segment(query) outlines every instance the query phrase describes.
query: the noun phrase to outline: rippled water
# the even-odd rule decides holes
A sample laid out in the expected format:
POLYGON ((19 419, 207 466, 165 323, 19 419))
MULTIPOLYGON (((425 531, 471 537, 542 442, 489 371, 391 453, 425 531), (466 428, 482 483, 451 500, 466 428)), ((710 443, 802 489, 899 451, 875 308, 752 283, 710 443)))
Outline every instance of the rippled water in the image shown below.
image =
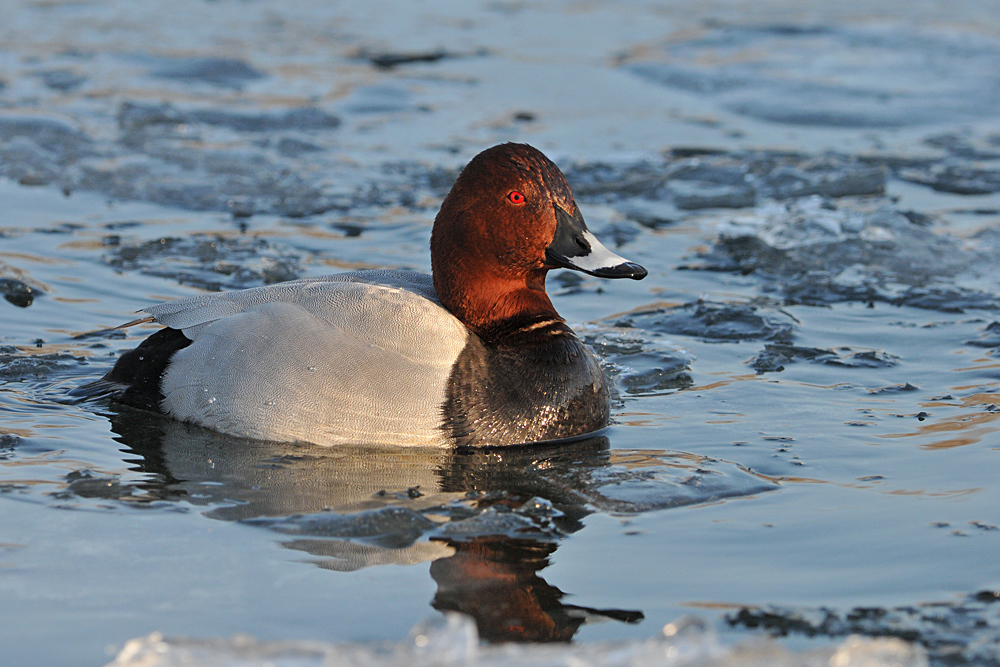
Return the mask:
MULTIPOLYGON (((440 2, 402 8, 390 3, 132 2, 24 2, 8 2, 0 32, 0 493, 0 663, 57 665, 104 664, 132 638, 162 633, 119 654, 120 665, 152 655, 252 664, 280 650, 396 664, 423 664, 407 646, 429 642, 455 663, 470 659, 468 641, 580 642, 584 648, 515 654, 525 665, 551 660, 644 664, 691 657, 757 665, 779 649, 732 650, 738 642, 775 636, 790 664, 911 649, 843 643, 850 633, 915 641, 935 664, 1000 664, 997 456, 1000 440, 1000 121, 997 111, 1000 12, 990 3, 714 3, 440 2), (488 145, 509 140, 532 142, 561 164, 596 235, 651 271, 643 283, 602 281, 571 272, 554 273, 547 284, 556 307, 596 351, 615 386, 613 426, 602 436, 568 447, 472 452, 307 447, 243 441, 112 405, 74 400, 68 391, 101 375, 153 328, 112 329, 152 302, 358 268, 429 269, 428 240, 434 213, 462 164, 488 145), (697 645, 645 642, 685 614, 697 645), (417 625, 453 610, 476 620, 435 634, 417 625), (235 633, 308 644, 229 643, 235 633)), ((480 663, 513 661, 512 653, 484 653, 480 663)))

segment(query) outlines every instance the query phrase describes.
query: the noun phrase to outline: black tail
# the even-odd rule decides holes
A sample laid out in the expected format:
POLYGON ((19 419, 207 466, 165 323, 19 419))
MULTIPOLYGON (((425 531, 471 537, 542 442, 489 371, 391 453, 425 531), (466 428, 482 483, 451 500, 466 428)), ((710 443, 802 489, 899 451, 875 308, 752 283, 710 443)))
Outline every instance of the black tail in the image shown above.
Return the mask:
POLYGON ((155 412, 162 412, 160 405, 164 397, 161 390, 161 380, 174 354, 192 343, 179 329, 164 328, 143 341, 138 347, 123 354, 118 360, 112 370, 99 380, 80 387, 70 392, 75 396, 89 398, 108 396, 123 404, 155 412))

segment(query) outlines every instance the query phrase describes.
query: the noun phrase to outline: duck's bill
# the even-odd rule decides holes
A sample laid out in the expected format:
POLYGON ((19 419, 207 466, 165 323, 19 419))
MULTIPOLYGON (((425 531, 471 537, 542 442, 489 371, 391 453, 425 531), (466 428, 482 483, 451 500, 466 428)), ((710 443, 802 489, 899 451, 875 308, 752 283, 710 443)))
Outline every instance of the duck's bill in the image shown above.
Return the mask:
POLYGON ((560 207, 556 205, 557 230, 553 241, 546 250, 546 259, 552 266, 577 270, 602 278, 630 278, 639 280, 647 276, 647 270, 639 265, 615 254, 608 249, 589 231, 578 208, 575 216, 571 216, 560 207))

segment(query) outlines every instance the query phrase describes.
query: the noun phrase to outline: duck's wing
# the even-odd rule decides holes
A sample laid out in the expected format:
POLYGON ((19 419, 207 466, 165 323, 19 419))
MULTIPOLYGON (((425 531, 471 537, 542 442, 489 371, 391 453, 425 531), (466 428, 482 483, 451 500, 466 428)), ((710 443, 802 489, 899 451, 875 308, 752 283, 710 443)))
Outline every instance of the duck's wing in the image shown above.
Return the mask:
POLYGON ((269 440, 343 443, 445 444, 441 428, 441 411, 452 366, 466 345, 469 333, 460 321, 438 304, 428 278, 400 272, 358 272, 325 278, 290 282, 239 292, 207 295, 150 308, 148 312, 168 327, 180 329, 193 342, 175 354, 162 378, 163 410, 172 416, 232 434, 269 440))
POLYGON ((225 317, 250 310, 263 304, 276 302, 295 303, 329 314, 335 310, 336 294, 339 290, 352 295, 354 300, 377 300, 377 290, 346 287, 350 285, 394 288, 420 296, 434 304, 440 305, 431 277, 418 272, 395 270, 364 270, 285 282, 236 291, 205 294, 144 307, 140 312, 148 313, 148 317, 139 318, 122 326, 153 321, 184 332, 187 337, 193 340, 199 328, 225 317), (324 295, 328 298, 324 304, 324 295))

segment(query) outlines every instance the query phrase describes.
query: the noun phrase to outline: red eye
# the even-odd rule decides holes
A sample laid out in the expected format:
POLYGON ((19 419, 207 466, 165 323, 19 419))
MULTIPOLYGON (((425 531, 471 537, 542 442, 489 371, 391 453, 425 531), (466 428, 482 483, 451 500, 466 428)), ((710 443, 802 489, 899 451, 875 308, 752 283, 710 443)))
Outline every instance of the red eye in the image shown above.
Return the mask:
POLYGON ((510 202, 516 204, 520 205, 525 203, 525 196, 521 192, 517 191, 513 191, 509 193, 508 198, 510 202))

